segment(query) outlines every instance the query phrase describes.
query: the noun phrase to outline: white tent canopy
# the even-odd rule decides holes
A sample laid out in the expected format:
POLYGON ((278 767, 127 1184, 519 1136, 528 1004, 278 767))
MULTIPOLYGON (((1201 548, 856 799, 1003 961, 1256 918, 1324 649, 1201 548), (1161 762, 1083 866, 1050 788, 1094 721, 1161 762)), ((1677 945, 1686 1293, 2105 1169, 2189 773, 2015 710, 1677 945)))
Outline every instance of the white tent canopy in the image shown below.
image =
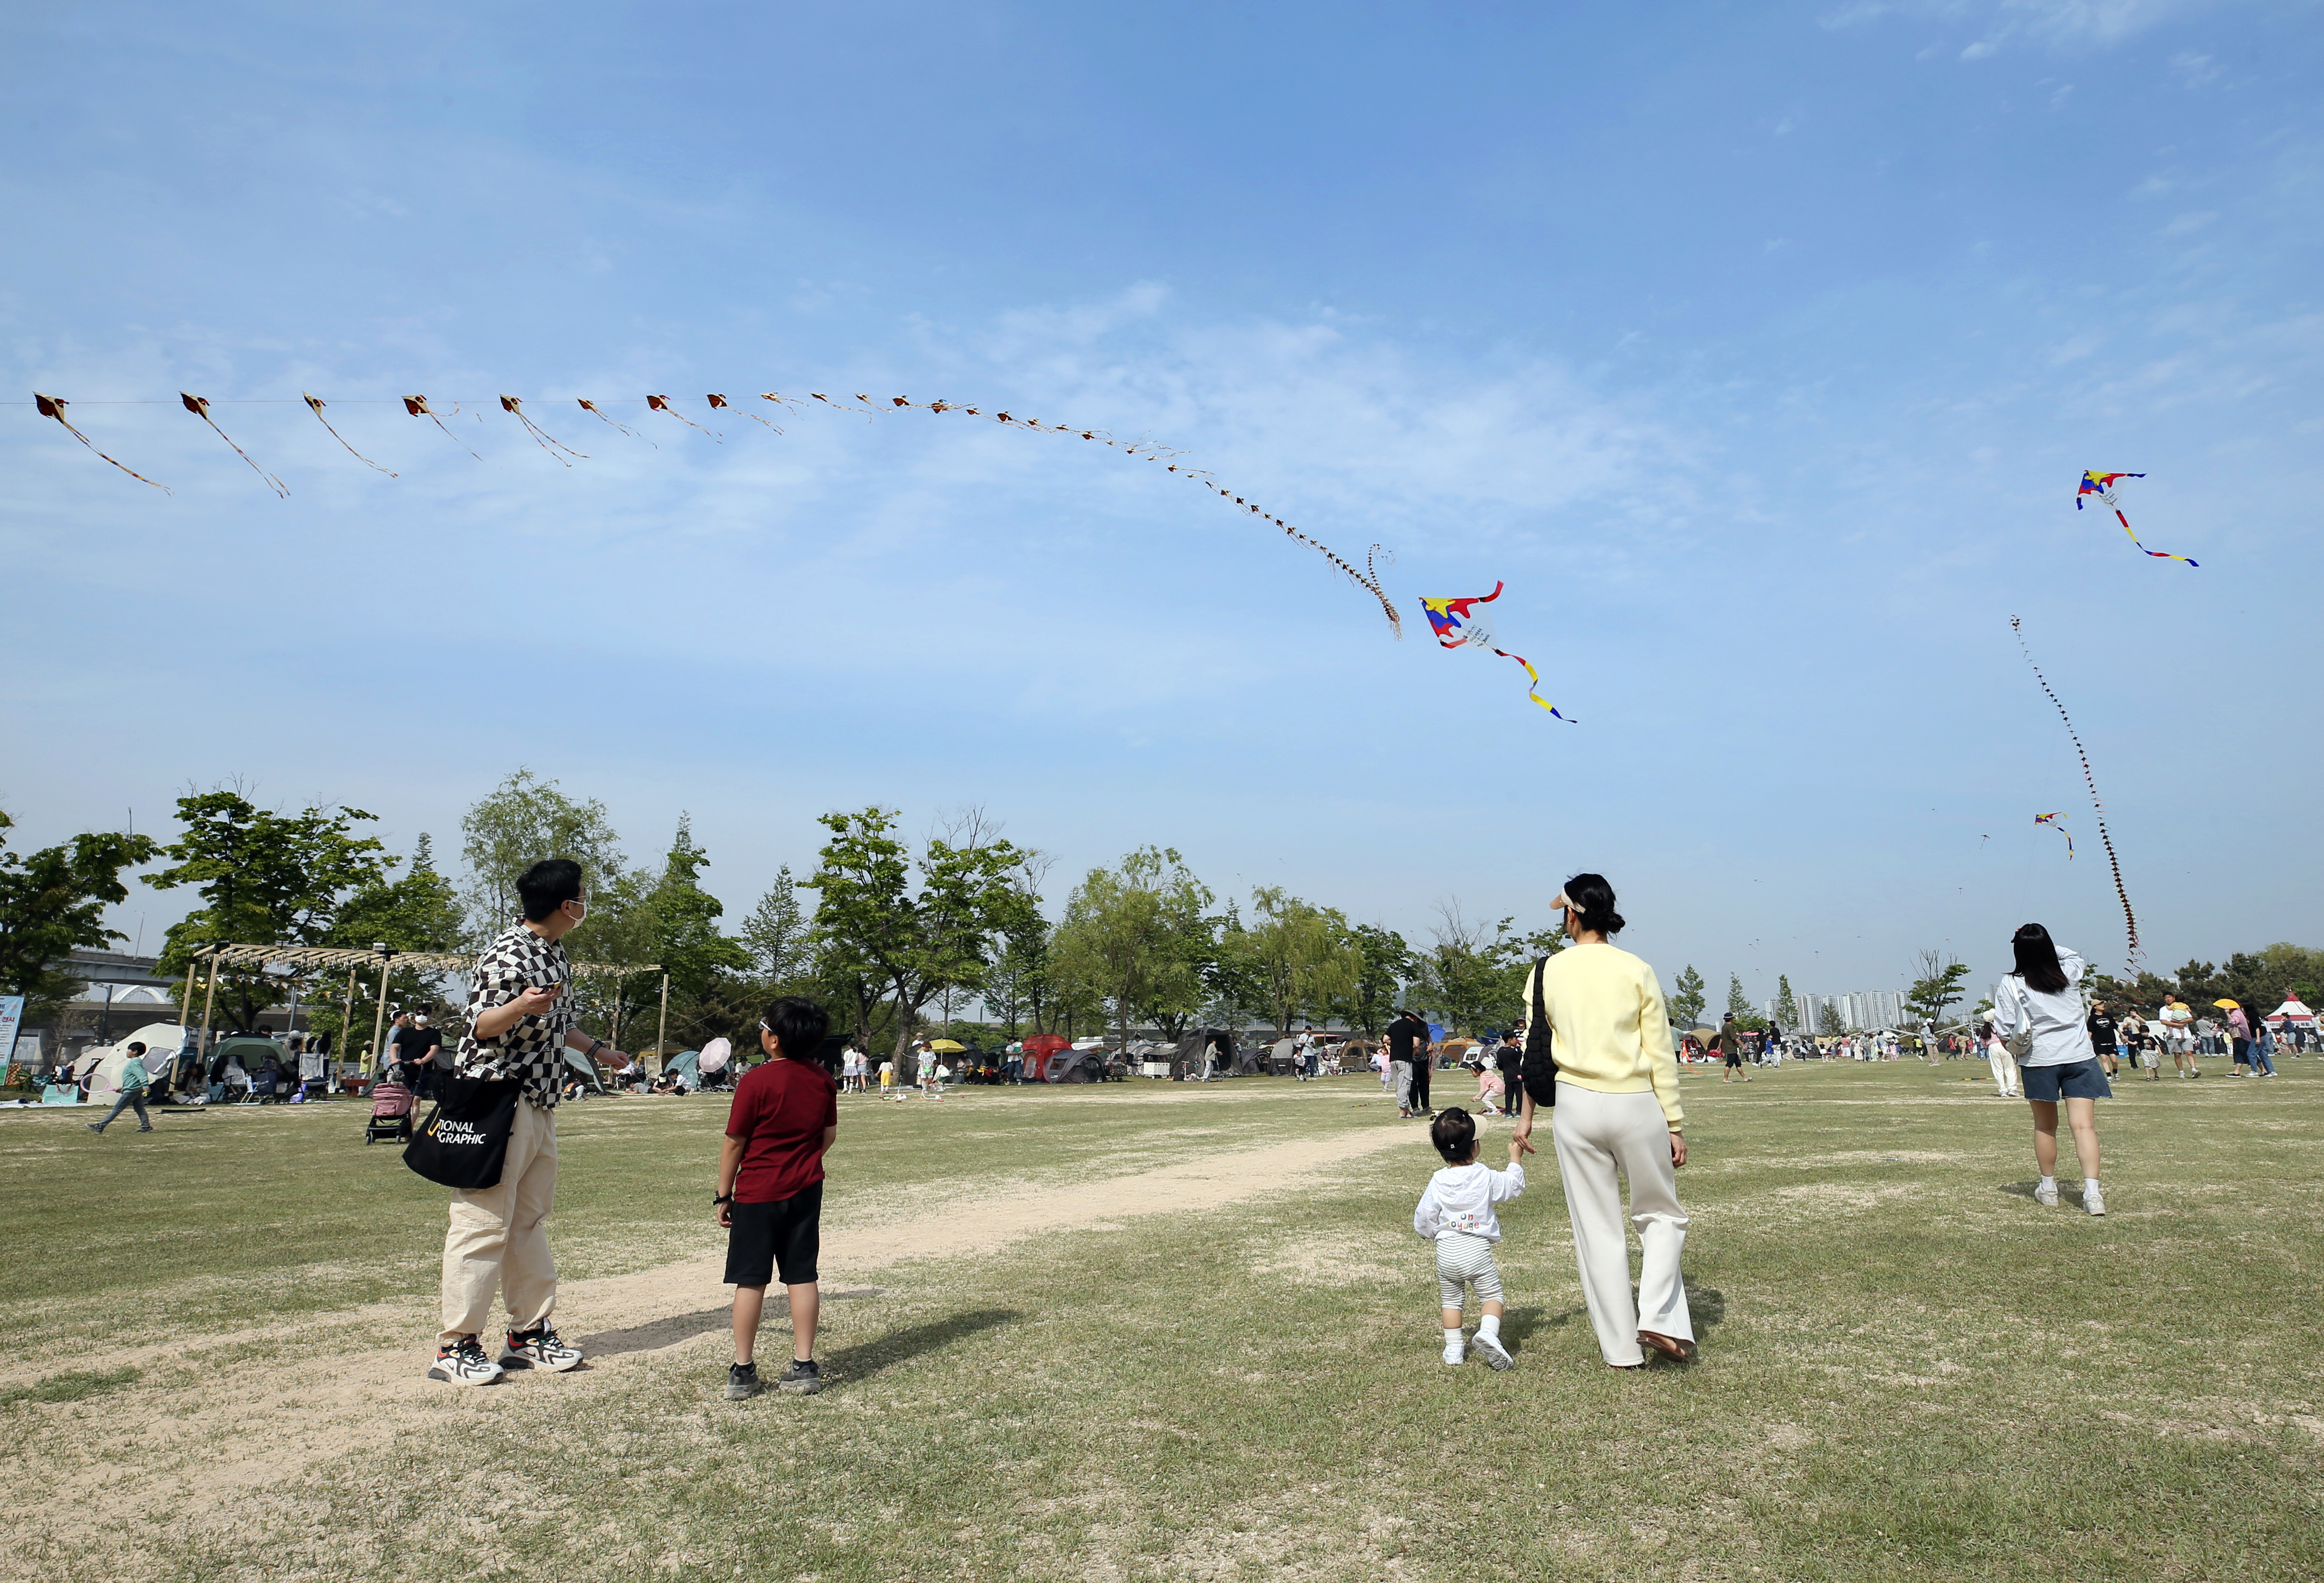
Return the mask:
POLYGON ((2316 1022, 2316 1013, 2295 998, 2288 999, 2273 1012, 2266 1014, 2264 1021, 2270 1023, 2279 1024, 2288 1022, 2316 1022))
POLYGON ((128 1057, 127 1046, 134 1041, 145 1044, 144 1065, 151 1075, 180 1051, 189 1031, 181 1024, 157 1023, 140 1027, 114 1044, 91 1047, 73 1062, 69 1075, 76 1080, 93 1073, 89 1085, 89 1099, 109 1103, 119 1096, 121 1073, 128 1057))

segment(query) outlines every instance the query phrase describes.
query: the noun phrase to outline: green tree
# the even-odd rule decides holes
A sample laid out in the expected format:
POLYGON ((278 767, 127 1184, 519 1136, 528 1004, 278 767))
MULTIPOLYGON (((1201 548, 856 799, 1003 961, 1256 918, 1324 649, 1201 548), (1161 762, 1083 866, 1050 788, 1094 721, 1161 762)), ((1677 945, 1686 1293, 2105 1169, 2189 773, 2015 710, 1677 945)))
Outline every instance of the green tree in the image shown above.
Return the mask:
POLYGON ((1947 1006, 1962 998, 1961 982, 1970 973, 1968 967, 1948 953, 1931 947, 1915 953, 1919 975, 1905 995, 1905 1004, 1915 1015, 1934 1023, 1942 1023, 1947 1006))
POLYGON ((1752 1009, 1738 976, 1730 974, 1730 983, 1727 996, 1725 1011, 1740 1023, 1746 1023, 1753 1018, 1752 1009))
MULTIPOLYGON (((467 891, 472 940, 480 945, 515 924, 521 914, 514 882, 536 861, 560 856, 579 862, 596 912, 598 889, 622 870, 623 861, 604 804, 595 800, 578 803, 559 792, 558 782, 542 782, 528 768, 520 768, 470 808, 463 819, 463 857, 471 877, 467 891)), ((580 960, 576 942, 567 940, 567 947, 580 960)))
POLYGON ((1552 932, 1520 938, 1511 933, 1514 919, 1505 918, 1491 926, 1468 920, 1456 898, 1440 905, 1430 948, 1417 954, 1413 997, 1440 1016, 1450 1032, 1471 1033, 1510 1023, 1523 1014, 1523 983, 1531 958, 1554 949, 1558 937, 1552 932))
POLYGON ((1031 904, 1014 878, 1027 855, 978 819, 951 838, 930 837, 916 864, 908 847, 891 833, 899 814, 874 806, 857 812, 832 812, 818 819, 832 835, 820 852, 817 870, 803 884, 819 893, 813 935, 821 967, 827 976, 856 978, 879 986, 895 1016, 893 1054, 901 1078, 912 1078, 911 1039, 920 1008, 947 987, 974 992, 981 985, 996 940, 1006 935, 1031 904))
POLYGON ((1698 971, 1689 963, 1678 977, 1674 988, 1666 996, 1666 1007, 1675 1026, 1682 1032, 1696 1025, 1707 1003, 1704 980, 1698 971))
MULTIPOLYGON (((0 834, 0 994, 25 995, 24 1024, 44 1023, 78 992, 79 979, 52 966, 77 948, 100 949, 126 938, 103 923, 105 907, 127 898, 120 872, 152 859, 159 848, 151 838, 115 833, 79 834, 71 842, 20 855, 5 851, 5 836, 0 834)), ((13 819, 0 811, 0 832, 13 827, 13 819)))
POLYGON ((1126 1048, 1132 1015, 1155 1020, 1168 1032, 1179 1032, 1204 1003, 1203 968, 1214 951, 1207 912, 1214 894, 1189 871, 1176 849, 1144 847, 1126 856, 1116 869, 1093 868, 1070 895, 1049 948, 1049 969, 1062 986, 1111 1003, 1122 1047, 1126 1048))
POLYGON ((1775 1007, 1775 1019, 1780 1027, 1788 1030, 1800 1029, 1802 1022, 1799 1007, 1786 975, 1779 975, 1778 991, 1775 1007))
POLYGON ((1391 1017, 1404 985, 1410 980, 1416 966, 1411 949, 1399 933, 1377 925, 1359 925, 1350 932, 1360 961, 1353 994, 1351 997, 1346 1018, 1351 1025, 1370 1037, 1378 1038, 1391 1017))
POLYGON ((1332 1007, 1356 994, 1363 961, 1344 917, 1335 910, 1318 907, 1274 886, 1255 886, 1252 896, 1253 921, 1240 940, 1256 967, 1268 1013, 1279 1035, 1287 1035, 1294 1017, 1303 1014, 1328 1016, 1332 1007))
MULTIPOLYGON (((397 953, 456 953, 465 941, 464 912, 456 889, 435 866, 431 838, 424 832, 417 839, 406 875, 392 882, 383 878, 355 889, 341 907, 324 944, 364 950, 383 941, 397 953)), ((375 968, 361 971, 350 1014, 345 971, 302 981, 308 1031, 327 1035, 340 1059, 352 1059, 368 1045, 376 1020, 378 974, 375 968)), ((466 1010, 446 1000, 444 977, 435 971, 399 966, 390 958, 386 1000, 391 1008, 425 1010, 444 1019, 447 1042, 456 1041, 460 1031, 450 1020, 466 1010)))
POLYGON ((741 939, 752 954, 753 969, 771 987, 805 976, 809 965, 807 944, 810 925, 798 899, 799 884, 786 863, 742 927, 741 939))
MULTIPOLYGON (((384 884, 394 859, 376 838, 356 835, 354 827, 376 817, 359 810, 314 805, 289 816, 260 810, 235 790, 220 789, 179 799, 177 815, 184 829, 179 839, 160 850, 173 865, 145 881, 159 890, 194 885, 206 903, 169 930, 159 968, 165 977, 179 975, 202 946, 229 943, 318 945, 329 941, 349 893, 384 884)), ((282 992, 288 981, 257 967, 222 970, 217 978, 217 996, 235 1024, 249 1028, 282 992)))
POLYGON ((1816 1032, 1821 1035, 1837 1037, 1846 1033, 1845 1023, 1837 1002, 1827 998, 1821 1005, 1816 1032))

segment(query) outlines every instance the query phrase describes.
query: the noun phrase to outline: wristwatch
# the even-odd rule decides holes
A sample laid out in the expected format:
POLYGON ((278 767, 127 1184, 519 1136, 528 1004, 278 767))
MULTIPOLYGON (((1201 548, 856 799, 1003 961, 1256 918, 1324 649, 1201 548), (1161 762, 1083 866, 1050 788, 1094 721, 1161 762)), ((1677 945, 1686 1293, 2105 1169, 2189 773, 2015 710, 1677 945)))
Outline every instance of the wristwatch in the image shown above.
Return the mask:
POLYGON ((730 1192, 725 1194, 715 1194, 711 1203, 715 1207, 729 1203, 733 1200, 733 1194, 730 1192))

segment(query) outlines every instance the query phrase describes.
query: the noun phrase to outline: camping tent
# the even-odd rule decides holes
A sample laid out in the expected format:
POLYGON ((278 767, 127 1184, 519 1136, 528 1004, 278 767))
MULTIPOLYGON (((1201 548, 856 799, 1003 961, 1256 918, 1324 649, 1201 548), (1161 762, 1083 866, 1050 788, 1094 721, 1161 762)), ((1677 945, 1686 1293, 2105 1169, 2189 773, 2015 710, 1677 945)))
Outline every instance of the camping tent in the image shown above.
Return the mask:
POLYGON ((1189 1029, 1178 1041, 1175 1062, 1180 1078, 1200 1078, 1204 1072, 1207 1052, 1220 1072, 1249 1073, 1256 1070, 1250 1053, 1239 1050, 1231 1031, 1213 1026, 1189 1029))
POLYGON ((1040 1080, 1055 1084, 1075 1084, 1104 1081, 1107 1076, 1108 1053, 1102 1050, 1088 1051, 1069 1049, 1054 1054, 1046 1060, 1046 1074, 1040 1080))
POLYGON ((2313 1011, 2296 998, 2287 998, 2283 1004, 2263 1019, 2266 1023, 2280 1031, 2291 1026, 2304 1025, 2311 1029, 2316 1026, 2317 1017, 2313 1011))
POLYGON ((143 1062, 151 1078, 158 1084, 169 1061, 173 1058, 184 1041, 188 1031, 180 1024, 158 1023, 141 1027, 113 1044, 89 1048, 73 1062, 69 1074, 75 1080, 90 1076, 89 1097, 92 1102, 113 1103, 118 1097, 121 1074, 127 1059, 127 1045, 138 1041, 147 1046, 143 1062))
POLYGON ((1022 1041, 1025 1061, 1025 1077, 1034 1083, 1048 1081, 1047 1066, 1057 1051, 1069 1049, 1071 1041, 1057 1034, 1033 1034, 1022 1041))

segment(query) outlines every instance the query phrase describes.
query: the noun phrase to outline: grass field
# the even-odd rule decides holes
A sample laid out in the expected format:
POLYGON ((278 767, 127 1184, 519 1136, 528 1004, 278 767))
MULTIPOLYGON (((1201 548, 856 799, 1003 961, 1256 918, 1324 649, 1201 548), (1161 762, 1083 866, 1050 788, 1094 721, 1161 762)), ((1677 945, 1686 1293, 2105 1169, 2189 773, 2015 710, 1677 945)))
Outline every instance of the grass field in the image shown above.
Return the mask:
POLYGON ((0 1112, 8 1234, 0 1271, 0 1414, 11 1514, 0 1576, 34 1578, 1123 1578, 2279 1579, 2324 1577, 2324 1384, 2312 1334, 2324 1139, 2324 1069, 2289 1060, 2280 1080, 2125 1083, 2101 1109, 2109 1216, 2036 1205, 2025 1116, 1967 1064, 1786 1068, 1744 1087, 1688 1075, 1687 1261, 1701 1361, 1621 1375, 1601 1366, 1583 1313, 1553 1163, 1505 1219, 1514 1371, 1438 1363, 1432 1261, 1408 1219, 1434 1157, 1365 1078, 971 1092, 940 1105, 846 1101, 826 1203, 825 1395, 724 1402, 724 1299, 706 1201, 724 1108, 718 1099, 591 1101, 560 1119, 561 1328, 593 1351, 588 1370, 477 1391, 425 1382, 444 1196, 359 1139, 351 1106, 161 1118, 158 1134, 89 1135, 74 1114, 0 1112))

